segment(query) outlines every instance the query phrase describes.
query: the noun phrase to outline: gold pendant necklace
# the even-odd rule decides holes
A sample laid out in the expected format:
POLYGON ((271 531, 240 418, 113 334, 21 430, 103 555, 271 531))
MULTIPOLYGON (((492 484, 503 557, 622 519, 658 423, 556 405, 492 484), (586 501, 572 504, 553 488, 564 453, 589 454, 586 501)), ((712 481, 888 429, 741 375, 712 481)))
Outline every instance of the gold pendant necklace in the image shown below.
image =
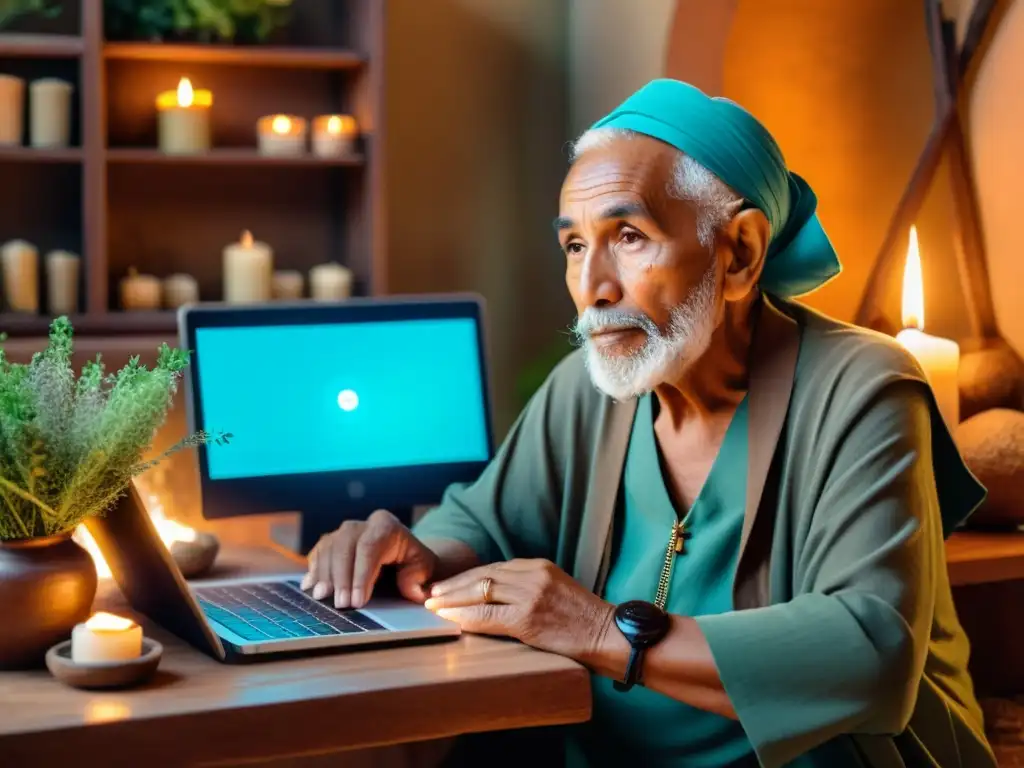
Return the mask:
POLYGON ((655 603, 660 609, 665 610, 671 578, 672 570, 676 555, 685 554, 685 542, 691 535, 685 526, 688 515, 681 521, 677 520, 673 522, 656 593, 655 603))

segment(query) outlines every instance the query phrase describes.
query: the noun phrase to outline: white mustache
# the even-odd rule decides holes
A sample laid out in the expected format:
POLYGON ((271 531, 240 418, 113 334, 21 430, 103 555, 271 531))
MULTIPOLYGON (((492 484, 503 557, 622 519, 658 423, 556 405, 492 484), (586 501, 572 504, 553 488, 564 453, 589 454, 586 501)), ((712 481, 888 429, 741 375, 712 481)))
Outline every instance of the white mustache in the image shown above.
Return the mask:
POLYGON ((661 336, 660 330, 654 321, 644 314, 640 313, 633 313, 615 309, 599 309, 589 306, 577 320, 573 330, 578 342, 583 345, 592 335, 597 333, 631 329, 639 329, 653 336, 661 336))

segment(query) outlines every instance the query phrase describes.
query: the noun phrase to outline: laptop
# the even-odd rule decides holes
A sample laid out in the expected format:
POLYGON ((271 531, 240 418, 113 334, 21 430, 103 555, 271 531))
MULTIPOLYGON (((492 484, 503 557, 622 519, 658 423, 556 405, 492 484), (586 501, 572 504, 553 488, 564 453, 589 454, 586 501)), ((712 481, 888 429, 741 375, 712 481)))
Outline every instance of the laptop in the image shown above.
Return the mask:
POLYGON ((200 650, 223 662, 273 658, 287 654, 418 641, 454 639, 460 635, 460 626, 397 596, 376 596, 361 610, 336 610, 330 600, 318 601, 299 588, 303 571, 187 583, 157 531, 134 484, 119 505, 105 516, 91 519, 86 524, 110 568, 112 575, 134 609, 200 650))

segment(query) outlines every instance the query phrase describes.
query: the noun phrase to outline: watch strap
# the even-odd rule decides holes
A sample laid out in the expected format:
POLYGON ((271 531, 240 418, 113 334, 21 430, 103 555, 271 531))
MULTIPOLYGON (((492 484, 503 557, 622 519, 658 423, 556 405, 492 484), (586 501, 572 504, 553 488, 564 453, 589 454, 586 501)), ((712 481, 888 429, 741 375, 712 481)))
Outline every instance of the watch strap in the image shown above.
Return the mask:
POLYGON ((632 644, 623 680, 614 681, 613 686, 616 691, 625 692, 629 690, 635 685, 639 684, 641 680, 642 667, 644 654, 646 649, 632 644))

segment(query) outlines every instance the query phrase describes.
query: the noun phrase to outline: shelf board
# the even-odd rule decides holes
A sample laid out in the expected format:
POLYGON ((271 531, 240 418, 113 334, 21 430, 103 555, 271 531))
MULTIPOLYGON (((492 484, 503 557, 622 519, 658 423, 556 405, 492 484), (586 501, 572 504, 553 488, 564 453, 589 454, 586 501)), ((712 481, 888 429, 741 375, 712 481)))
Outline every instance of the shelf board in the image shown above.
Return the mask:
POLYGON ((365 63, 364 57, 351 50, 336 48, 287 47, 263 46, 241 46, 210 44, 181 44, 115 42, 104 45, 104 57, 109 60, 152 61, 183 63, 197 63, 328 70, 343 70, 359 68, 365 63))
POLYGON ((83 154, 81 148, 73 147, 68 148, 38 149, 22 146, 0 146, 0 162, 31 162, 54 163, 78 163, 82 161, 83 154))
POLYGON ((308 154, 292 157, 263 156, 255 149, 216 149, 203 154, 183 155, 166 154, 157 149, 147 148, 113 148, 107 150, 107 161, 113 163, 191 165, 220 165, 260 167, 265 166, 290 167, 318 166, 323 167, 337 166, 354 167, 363 165, 365 159, 359 154, 324 158, 308 154))
POLYGON ((956 532, 947 540, 946 555, 951 584, 957 586, 1024 579, 1024 527, 1019 530, 994 532, 967 530, 956 532))
MULTIPOLYGON (((158 311, 117 312, 69 315, 75 336, 134 335, 163 334, 175 335, 177 331, 177 314, 171 310, 158 311)), ((27 337, 45 337, 53 316, 6 312, 0 314, 0 332, 6 333, 10 338, 27 337)))
POLYGON ((82 55, 84 48, 84 40, 80 36, 62 35, 24 34, 15 33, 7 34, 0 33, 0 57, 7 58, 77 58, 82 55))

